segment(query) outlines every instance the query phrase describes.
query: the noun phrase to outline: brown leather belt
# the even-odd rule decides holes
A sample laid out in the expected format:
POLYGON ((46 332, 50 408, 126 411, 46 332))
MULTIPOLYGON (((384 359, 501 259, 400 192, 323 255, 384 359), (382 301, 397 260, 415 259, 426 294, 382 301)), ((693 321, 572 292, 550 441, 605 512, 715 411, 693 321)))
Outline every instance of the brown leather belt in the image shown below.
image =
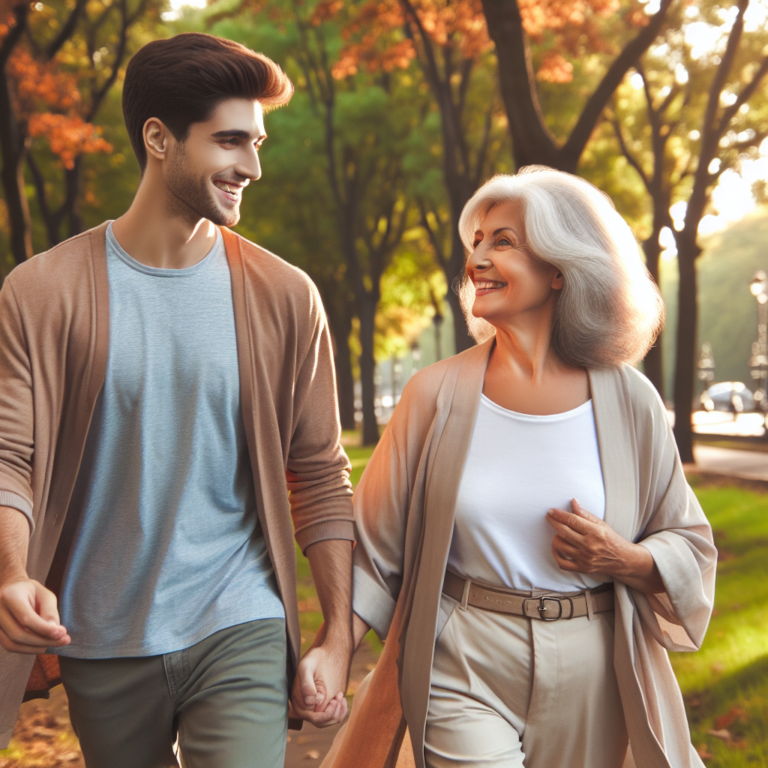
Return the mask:
POLYGON ((534 593, 477 583, 457 575, 450 571, 446 571, 443 587, 443 593, 460 602, 465 609, 467 605, 486 610, 548 621, 577 618, 614 610, 614 589, 612 583, 605 584, 592 590, 568 593, 557 593, 538 590, 534 593))

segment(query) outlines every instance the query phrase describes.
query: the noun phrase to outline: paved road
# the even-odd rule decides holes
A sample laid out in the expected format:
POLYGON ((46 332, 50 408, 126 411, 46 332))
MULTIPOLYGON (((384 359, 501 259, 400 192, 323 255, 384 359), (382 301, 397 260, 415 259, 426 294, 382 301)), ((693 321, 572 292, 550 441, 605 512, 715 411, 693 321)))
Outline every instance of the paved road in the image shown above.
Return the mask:
POLYGON ((696 445, 693 450, 696 463, 695 469, 702 471, 734 476, 747 479, 768 481, 768 453, 744 450, 729 449, 703 445, 696 445))

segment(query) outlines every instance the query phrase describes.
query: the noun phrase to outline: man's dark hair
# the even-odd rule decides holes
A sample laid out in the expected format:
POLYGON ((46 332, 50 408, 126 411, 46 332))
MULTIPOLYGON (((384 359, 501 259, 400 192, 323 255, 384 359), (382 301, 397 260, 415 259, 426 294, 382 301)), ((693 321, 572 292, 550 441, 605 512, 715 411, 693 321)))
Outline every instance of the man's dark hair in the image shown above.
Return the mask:
POLYGON ((132 58, 127 67, 122 99, 123 114, 131 142, 143 173, 147 160, 142 127, 152 116, 162 121, 178 141, 185 141, 191 124, 208 120, 220 102, 230 98, 257 99, 264 108, 276 107, 289 102, 294 86, 281 68, 269 58, 233 41, 201 33, 183 33, 170 38, 152 41, 141 48, 132 58))

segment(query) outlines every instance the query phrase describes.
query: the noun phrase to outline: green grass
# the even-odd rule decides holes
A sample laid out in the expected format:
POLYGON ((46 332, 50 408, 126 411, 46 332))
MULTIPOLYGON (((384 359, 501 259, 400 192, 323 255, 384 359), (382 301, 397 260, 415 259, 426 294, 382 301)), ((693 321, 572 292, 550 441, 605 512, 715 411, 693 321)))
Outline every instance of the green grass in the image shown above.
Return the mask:
POLYGON ((715 611, 702 650, 692 654, 671 654, 672 664, 684 695, 694 744, 711 768, 733 768, 744 766, 768 766, 768 495, 726 486, 708 487, 704 485, 694 488, 713 527, 720 555, 717 576, 715 611))

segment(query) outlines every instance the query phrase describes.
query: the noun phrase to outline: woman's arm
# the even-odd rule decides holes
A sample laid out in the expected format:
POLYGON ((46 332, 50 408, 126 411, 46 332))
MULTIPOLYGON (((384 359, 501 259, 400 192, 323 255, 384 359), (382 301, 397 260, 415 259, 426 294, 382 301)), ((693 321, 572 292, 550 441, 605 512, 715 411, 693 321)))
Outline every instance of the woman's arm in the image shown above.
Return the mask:
POLYGON ((647 594, 665 592, 665 587, 651 552, 644 546, 627 541, 603 521, 581 507, 577 500, 573 499, 571 504, 573 513, 558 509, 550 509, 547 513, 547 520, 556 532, 552 546, 553 555, 557 564, 562 570, 587 574, 605 574, 624 583, 631 588, 647 594))

